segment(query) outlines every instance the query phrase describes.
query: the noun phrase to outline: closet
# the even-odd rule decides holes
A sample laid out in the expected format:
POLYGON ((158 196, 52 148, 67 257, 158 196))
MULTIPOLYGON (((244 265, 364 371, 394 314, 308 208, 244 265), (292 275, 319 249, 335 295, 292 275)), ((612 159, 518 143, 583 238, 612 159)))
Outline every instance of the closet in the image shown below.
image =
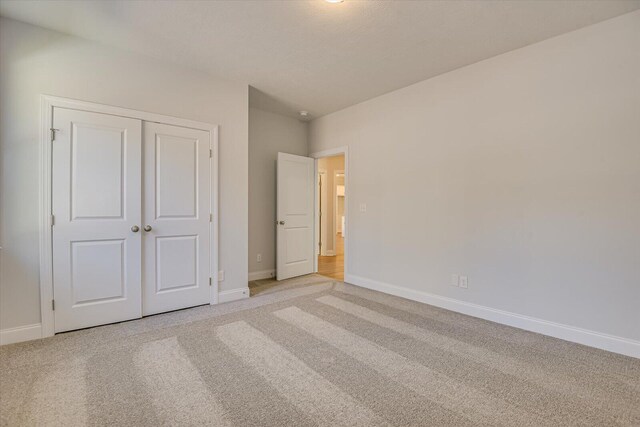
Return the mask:
POLYGON ((162 312, 210 303, 212 220, 212 136, 209 130, 164 124, 111 114, 54 107, 52 114, 51 181, 53 300, 55 333, 127 320, 162 312))

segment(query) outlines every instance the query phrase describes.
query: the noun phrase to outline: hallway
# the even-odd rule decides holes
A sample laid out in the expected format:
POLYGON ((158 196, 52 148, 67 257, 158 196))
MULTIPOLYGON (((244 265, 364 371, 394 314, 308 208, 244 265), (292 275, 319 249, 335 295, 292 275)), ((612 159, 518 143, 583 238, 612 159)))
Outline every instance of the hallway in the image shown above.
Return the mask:
POLYGON ((318 274, 336 279, 337 280, 344 281, 344 239, 341 234, 336 234, 336 256, 318 256, 318 274))

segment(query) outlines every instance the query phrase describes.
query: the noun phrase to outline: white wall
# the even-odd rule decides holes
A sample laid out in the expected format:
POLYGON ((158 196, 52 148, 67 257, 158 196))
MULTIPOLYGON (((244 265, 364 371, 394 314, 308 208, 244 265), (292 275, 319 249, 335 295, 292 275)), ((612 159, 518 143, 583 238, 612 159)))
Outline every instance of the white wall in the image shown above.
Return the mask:
POLYGON ((318 119, 310 124, 310 152, 349 145, 349 272, 361 282, 391 284, 415 295, 417 291, 639 341, 640 335, 640 11, 617 18, 477 63, 390 93, 318 119), (452 272, 469 276, 469 290, 449 286, 452 272), (360 212, 359 203, 367 203, 367 212, 360 212))
POLYGON ((276 209, 276 170, 277 152, 307 156, 307 123, 288 117, 254 108, 249 108, 249 115, 249 272, 256 276, 263 277, 276 269, 276 240, 275 231, 276 209), (257 262, 257 253, 262 254, 262 262, 257 262))
POLYGON ((0 244, 3 248, 0 269, 0 329, 40 323, 38 222, 39 198, 39 94, 47 94, 118 106, 211 123, 220 125, 220 200, 220 268, 225 270, 225 281, 220 284, 221 291, 247 286, 248 148, 248 86, 215 79, 205 74, 153 59, 112 49, 98 44, 3 18, 0 22, 0 153, 1 157, 0 186, 0 244))

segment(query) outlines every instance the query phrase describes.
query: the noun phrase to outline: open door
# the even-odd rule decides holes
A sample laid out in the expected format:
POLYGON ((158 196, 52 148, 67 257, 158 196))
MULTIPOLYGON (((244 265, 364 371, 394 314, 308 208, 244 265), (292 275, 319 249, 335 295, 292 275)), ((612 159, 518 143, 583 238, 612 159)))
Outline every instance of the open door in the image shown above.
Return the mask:
POLYGON ((314 247, 313 243, 314 231, 314 159, 306 157, 282 153, 278 153, 277 170, 277 281, 289 278, 312 273, 314 268, 314 247))

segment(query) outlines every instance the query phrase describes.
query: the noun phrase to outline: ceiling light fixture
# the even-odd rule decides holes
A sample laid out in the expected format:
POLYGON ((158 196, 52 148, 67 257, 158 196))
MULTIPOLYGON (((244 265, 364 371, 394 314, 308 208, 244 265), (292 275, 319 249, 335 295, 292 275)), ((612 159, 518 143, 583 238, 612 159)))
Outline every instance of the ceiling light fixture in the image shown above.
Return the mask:
POLYGON ((331 3, 341 3, 345 1, 343 0, 325 0, 326 2, 331 3))
POLYGON ((304 111, 300 111, 299 113, 302 118, 307 118, 309 114, 308 112, 303 110, 304 111))

